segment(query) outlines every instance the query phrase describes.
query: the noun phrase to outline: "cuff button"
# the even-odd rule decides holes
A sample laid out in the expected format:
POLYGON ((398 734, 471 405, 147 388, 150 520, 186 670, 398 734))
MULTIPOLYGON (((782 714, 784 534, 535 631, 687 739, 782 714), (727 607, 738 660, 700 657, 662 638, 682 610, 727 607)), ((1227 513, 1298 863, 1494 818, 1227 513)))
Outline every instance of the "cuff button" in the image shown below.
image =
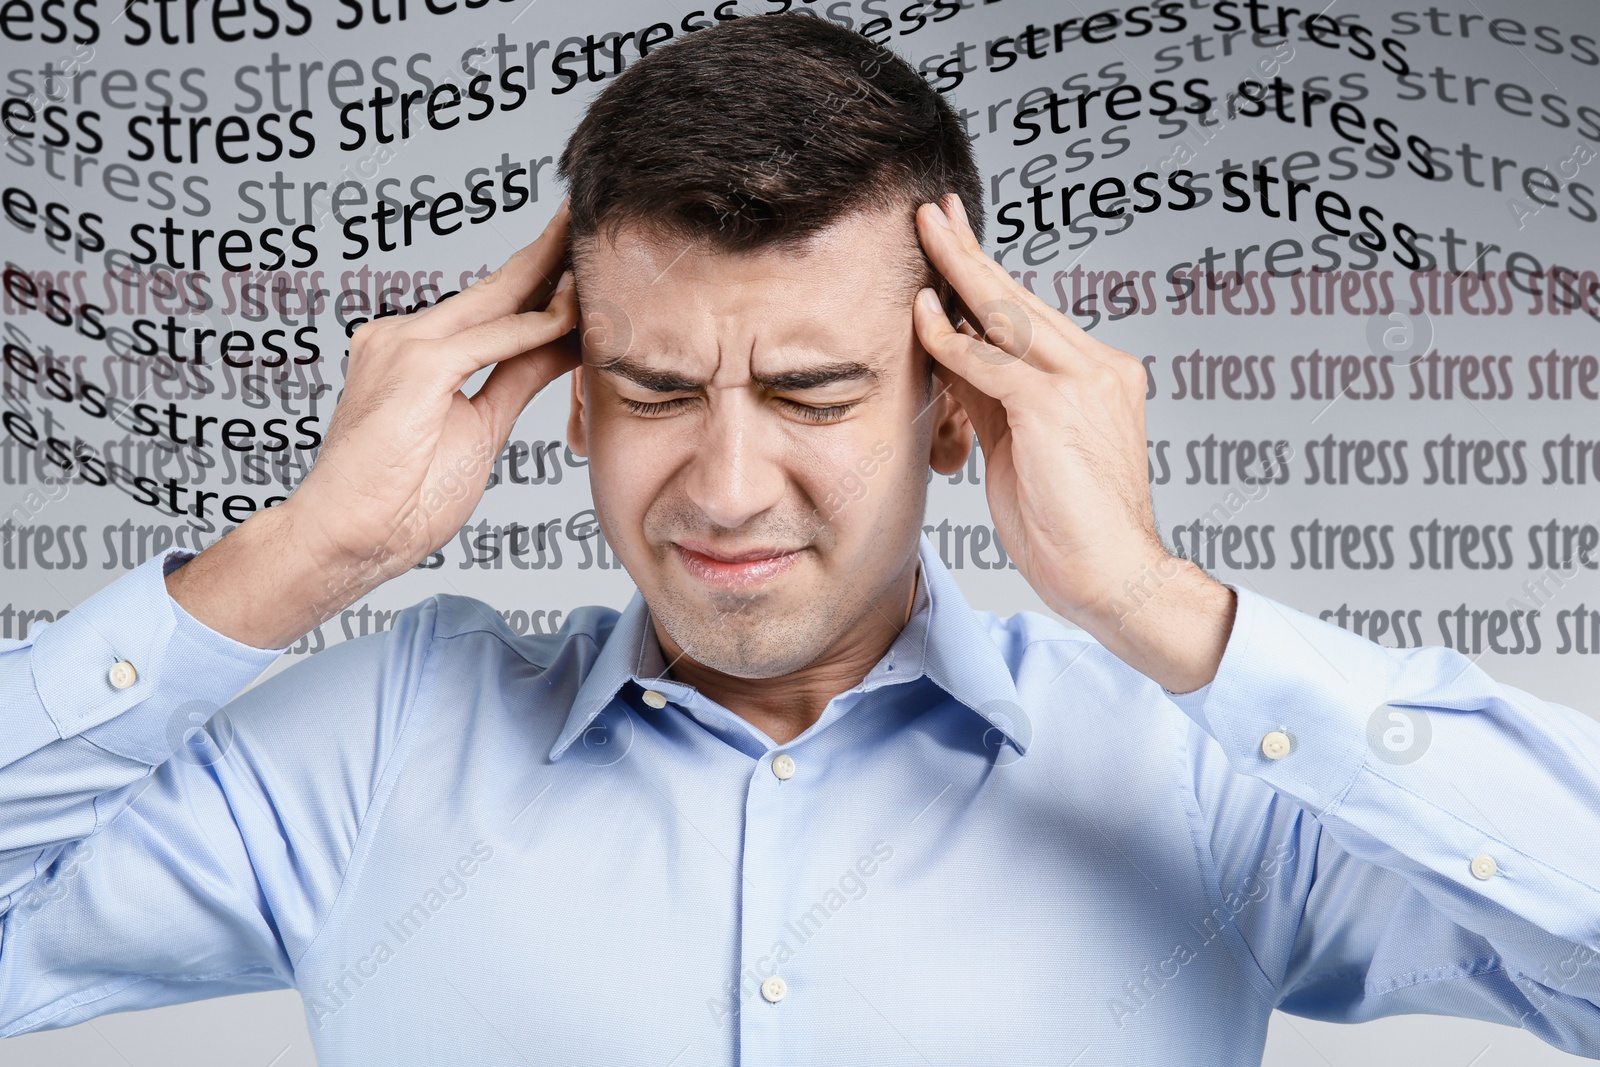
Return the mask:
POLYGON ((127 689, 137 681, 137 673, 133 665, 126 661, 119 661, 110 668, 108 675, 108 681, 115 688, 119 690, 127 689))
POLYGON ((1268 733, 1262 738, 1261 749, 1264 755, 1274 760, 1280 759, 1290 752, 1290 740, 1284 732, 1274 730, 1268 733))

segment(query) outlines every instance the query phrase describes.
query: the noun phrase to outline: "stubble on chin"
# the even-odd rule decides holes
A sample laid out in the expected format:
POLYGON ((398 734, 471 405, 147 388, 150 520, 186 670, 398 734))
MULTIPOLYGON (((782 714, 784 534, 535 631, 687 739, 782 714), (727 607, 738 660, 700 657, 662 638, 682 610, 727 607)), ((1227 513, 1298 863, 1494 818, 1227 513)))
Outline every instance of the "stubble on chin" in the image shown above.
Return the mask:
POLYGON ((756 597, 725 594, 704 599, 688 597, 679 591, 666 591, 651 607, 652 613, 686 656, 704 666, 733 677, 774 678, 793 673, 815 662, 836 636, 829 621, 840 618, 838 611, 809 598, 798 608, 784 608, 780 598, 769 596, 756 597))

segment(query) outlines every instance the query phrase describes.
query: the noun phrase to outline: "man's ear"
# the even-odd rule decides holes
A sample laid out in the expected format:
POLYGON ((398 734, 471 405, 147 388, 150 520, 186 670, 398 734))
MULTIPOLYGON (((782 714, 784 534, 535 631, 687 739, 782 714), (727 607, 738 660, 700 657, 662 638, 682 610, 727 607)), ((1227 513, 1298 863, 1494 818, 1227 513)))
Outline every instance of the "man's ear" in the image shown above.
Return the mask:
POLYGON ((588 424, 584 384, 584 367, 580 365, 571 371, 571 399, 567 433, 568 441, 567 445, 575 455, 588 458, 587 436, 588 424))
POLYGON ((973 446, 974 430, 967 413, 939 376, 935 374, 932 385, 937 395, 932 408, 935 419, 930 447, 929 466, 938 473, 946 476, 956 473, 966 462, 973 446))

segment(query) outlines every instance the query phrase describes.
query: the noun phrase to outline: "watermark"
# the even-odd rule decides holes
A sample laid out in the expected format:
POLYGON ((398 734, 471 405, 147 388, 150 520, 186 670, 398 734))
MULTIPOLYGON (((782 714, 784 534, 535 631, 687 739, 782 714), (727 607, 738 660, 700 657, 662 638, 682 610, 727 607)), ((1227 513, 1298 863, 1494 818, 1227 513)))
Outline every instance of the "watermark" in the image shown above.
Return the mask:
POLYGON ((1241 488, 1229 488, 1222 498, 1190 523, 1183 524, 1178 530, 1196 528, 1191 557, 1178 552, 1165 556, 1155 564, 1143 563, 1138 574, 1123 581, 1118 594, 1107 601, 1118 622, 1118 629, 1125 629, 1126 621, 1154 601, 1163 587, 1181 572, 1181 562, 1194 562, 1197 566, 1207 554, 1202 550, 1214 544, 1223 531, 1234 528, 1234 521, 1247 506, 1264 500, 1270 494, 1276 471, 1287 469, 1295 454, 1292 444, 1283 441, 1281 446, 1261 458, 1262 476, 1259 480, 1241 483, 1241 488), (1204 530, 1205 542, 1200 541, 1199 528, 1204 530))
POLYGON ((894 848, 882 839, 873 842, 870 853, 864 854, 826 889, 809 908, 796 917, 784 923, 781 934, 765 954, 747 964, 736 979, 730 979, 724 984, 722 997, 708 997, 707 1008, 720 1028, 740 1012, 744 1000, 758 993, 763 983, 774 975, 835 916, 852 903, 863 899, 868 895, 869 881, 894 854, 894 848))
POLYGON ((581 323, 579 330, 580 351, 596 353, 601 363, 622 359, 632 348, 633 332, 631 319, 623 308, 606 298, 595 296, 579 296, 581 323))
POLYGON ((634 726, 631 711, 621 701, 612 701, 592 720, 567 751, 581 761, 594 766, 609 766, 618 762, 630 752, 634 737, 634 726))
MULTIPOLYGON (((1541 1005, 1531 1010, 1525 1009, 1519 1013, 1517 1023, 1520 1028, 1527 1029, 1526 1019, 1542 1014, 1546 1006, 1554 1003, 1560 1006, 1563 1002, 1555 995, 1564 991, 1568 985, 1578 979, 1589 965, 1600 958, 1600 953, 1584 945, 1574 944, 1570 952, 1555 964, 1553 976, 1549 963, 1543 964, 1537 977, 1521 972, 1507 970, 1507 974, 1528 997, 1530 1001, 1539 1000, 1541 1005)), ((1576 993, 1567 995, 1591 1001, 1595 998, 1592 984, 1576 993)))
MULTIPOLYGON (((30 488, 21 500, 6 512, 0 513, 0 522, 22 526, 36 517, 52 503, 60 502, 68 497, 73 481, 69 478, 64 477, 58 480, 40 480, 40 484, 45 487, 43 491, 37 488, 30 488)), ((93 452, 86 443, 79 441, 85 451, 93 452)))
MULTIPOLYGON (((157 775, 145 775, 121 798, 115 811, 89 835, 68 845, 48 868, 44 876, 24 887, 3 917, 15 928, 28 921, 45 907, 65 900, 76 890, 83 867, 95 858, 94 838, 134 806, 139 797, 156 783, 157 775)), ((200 766, 208 766, 223 758, 232 747, 234 736, 233 724, 215 703, 193 700, 177 706, 169 716, 165 735, 172 758, 200 766)))
POLYGON ((60 902, 71 895, 78 883, 78 878, 83 868, 95 855, 92 839, 84 839, 67 848, 52 866, 48 875, 24 887, 12 905, 4 914, 6 922, 14 932, 18 930, 48 905, 60 902))
MULTIPOLYGON (((850 105, 866 98, 872 90, 871 81, 894 54, 872 42, 878 48, 873 56, 858 67, 866 81, 855 83, 847 95, 828 90, 822 103, 793 134, 805 134, 805 139, 793 147, 777 146, 762 164, 753 168, 742 184, 728 181, 724 195, 729 206, 716 207, 719 229, 727 229, 733 221, 761 221, 762 210, 767 207, 759 192, 777 178, 778 174, 814 142, 819 135, 825 136, 829 121, 850 105)), ((930 120, 936 105, 922 93, 918 95, 919 106, 927 108, 928 114, 917 116, 924 122, 930 120)))
POLYGON ((172 757, 198 766, 209 766, 224 758, 231 749, 235 738, 234 726, 227 713, 214 703, 200 700, 191 700, 180 705, 169 715, 165 736, 172 757))
POLYGON ((1522 582, 1522 591, 1527 598, 1526 602, 1514 596, 1506 598, 1507 609, 1515 610, 1532 611, 1546 607, 1555 600, 1557 595, 1578 577, 1584 569, 1578 555, 1573 553, 1560 565, 1546 566, 1537 577, 1530 577, 1522 582))
POLYGON ((1021 301, 1003 297, 988 301, 973 309, 973 318, 967 321, 973 332, 967 334, 971 351, 981 359, 993 365, 1001 366, 1024 362, 1033 340, 1033 321, 1021 301))
MULTIPOLYGON (((70 89, 95 58, 96 52, 92 45, 75 41, 72 54, 46 63, 41 69, 47 70, 61 85, 61 95, 55 96, 36 87, 23 96, 6 96, 6 120, 4 127, 8 135, 0 145, 8 148, 18 141, 34 141, 34 134, 16 132, 12 123, 18 120, 28 123, 37 121, 41 110, 51 103, 65 105, 71 96, 70 89)), ((48 88, 51 77, 47 77, 44 84, 48 88)))
POLYGON ((1430 718, 1423 708, 1398 706, 1384 703, 1376 707, 1368 718, 1366 729, 1368 748, 1374 757, 1392 765, 1407 765, 1420 759, 1428 749, 1432 735, 1430 718))
POLYGON ((1182 572, 1180 557, 1165 555, 1153 566, 1147 562, 1142 564, 1138 575, 1124 580, 1119 595, 1111 597, 1109 603, 1117 621, 1119 630, 1124 629, 1127 621, 1154 600, 1162 587, 1182 572))
POLYGON ((1595 159, 1597 152, 1581 142, 1575 142, 1570 154, 1555 167, 1560 173, 1559 180, 1543 168, 1531 168, 1524 173, 1523 188, 1536 206, 1530 207, 1522 199, 1513 197, 1507 200, 1507 207, 1515 220, 1519 231, 1525 228, 1528 220, 1537 216, 1547 207, 1556 206, 1557 200, 1546 200, 1534 192, 1533 183, 1529 181, 1533 174, 1542 174, 1551 182, 1541 190, 1552 195, 1560 191, 1562 181, 1571 182, 1583 167, 1595 159))
POLYGON ((1016 745, 1011 744, 1008 738, 1014 738, 1022 747, 1026 747, 1032 738, 1032 721, 1021 706, 1009 700, 996 700, 985 703, 977 710, 993 724, 985 732, 982 739, 985 749, 994 753, 993 765, 997 767, 1008 766, 1018 761, 1023 756, 1016 745))
POLYGON ((1435 338, 1435 326, 1433 318, 1425 311, 1417 315, 1392 310, 1387 313, 1374 313, 1368 317, 1365 330, 1368 354, 1387 355, 1409 366, 1426 357, 1433 347, 1435 338))
POLYGON ((1238 886, 1224 894, 1222 902, 1205 914, 1199 926, 1191 925, 1201 936, 1196 947, 1183 940, 1176 941, 1170 953, 1151 964, 1143 965, 1138 974, 1124 981, 1120 994, 1109 997, 1105 1005, 1118 1029, 1122 1029, 1180 975, 1184 967, 1200 957, 1201 952, 1216 939, 1218 935, 1249 907, 1267 898, 1280 873, 1291 865, 1297 851, 1297 843, 1291 839, 1277 843, 1272 855, 1263 858, 1238 886))
MULTIPOLYGON (((1239 99, 1241 95, 1254 100, 1238 91, 1231 91, 1226 99, 1227 113, 1225 121, 1219 113, 1218 105, 1214 104, 1195 121, 1195 129, 1199 143, 1192 145, 1187 142, 1187 138, 1176 143, 1169 154, 1157 166, 1163 171, 1175 167, 1188 165, 1198 158, 1201 150, 1211 146, 1223 131, 1239 121, 1239 99), (1206 129, 1215 129, 1213 133, 1206 133, 1206 129)), ((1232 80, 1240 86, 1256 77, 1269 78, 1278 76, 1283 68, 1295 58, 1295 50, 1287 38, 1272 48, 1271 54, 1259 57, 1244 70, 1249 77, 1232 80)), ((1264 49, 1268 46, 1259 39, 1263 36, 1276 36, 1256 33, 1251 40, 1259 48, 1264 49)), ((1188 133, 1186 127, 1171 136, 1178 136, 1188 133)), ((1221 83, 1226 84, 1231 80, 1225 78, 1221 83)))
POLYGON ((893 446, 883 439, 878 439, 868 453, 858 457, 855 463, 823 497, 818 506, 812 510, 812 518, 818 521, 816 529, 828 525, 853 504, 865 499, 868 494, 868 482, 896 457, 893 446))
POLYGON ((412 537, 425 531, 431 518, 450 505, 464 499, 468 493, 481 490, 483 486, 470 476, 476 471, 487 469, 493 458, 488 445, 480 439, 469 451, 444 471, 440 478, 425 489, 413 507, 390 523, 388 538, 365 559, 331 571, 324 585, 322 605, 325 614, 331 615, 351 603, 361 595, 413 565, 408 557, 403 557, 391 547, 399 537, 402 545, 410 543, 412 537))
POLYGON ((318 1030, 350 1003, 364 986, 377 978, 383 966, 395 959, 399 949, 419 935, 425 927, 448 903, 468 896, 469 882, 494 855, 493 847, 480 838, 434 881, 411 906, 382 925, 382 932, 367 952, 341 966, 336 976, 324 980, 319 996, 304 990, 308 1015, 318 1030))

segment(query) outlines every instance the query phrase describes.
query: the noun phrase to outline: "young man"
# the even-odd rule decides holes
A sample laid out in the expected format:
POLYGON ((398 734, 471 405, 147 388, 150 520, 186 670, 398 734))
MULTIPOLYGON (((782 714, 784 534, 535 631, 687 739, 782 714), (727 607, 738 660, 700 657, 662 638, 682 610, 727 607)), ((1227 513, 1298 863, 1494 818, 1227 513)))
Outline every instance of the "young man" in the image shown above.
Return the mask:
POLYGON ((298 988, 323 1067, 402 1063, 881 1064, 1239 1064, 1259 1061, 1272 1008, 1342 1022, 1429 1011, 1521 1025, 1563 1050, 1600 1056, 1600 725, 1497 683, 1452 650, 1388 650, 1170 557, 1155 532, 1145 468, 1144 369, 1033 298, 980 249, 977 172, 955 116, 905 63, 822 20, 789 14, 731 21, 654 52, 602 91, 562 155, 571 200, 539 239, 465 294, 355 332, 344 395, 315 468, 286 504, 255 516, 203 553, 155 558, 0 656, 6 730, 0 733, 0 1036, 72 1024, 99 1014, 249 990, 298 988), (247 685, 294 638, 450 539, 470 515, 515 419, 539 388, 573 370, 569 445, 588 457, 599 527, 640 589, 625 612, 581 607, 557 635, 517 637, 479 601, 439 595, 405 612, 390 632, 341 644, 245 692, 189 744, 171 740, 247 685), (928 467, 948 474, 965 462, 975 431, 1003 557, 1080 633, 1041 615, 974 613, 921 533, 928 467), (1426 753, 1368 740, 1405 728, 1431 732, 1426 753), (469 399, 460 385, 492 363, 486 384, 469 399))

